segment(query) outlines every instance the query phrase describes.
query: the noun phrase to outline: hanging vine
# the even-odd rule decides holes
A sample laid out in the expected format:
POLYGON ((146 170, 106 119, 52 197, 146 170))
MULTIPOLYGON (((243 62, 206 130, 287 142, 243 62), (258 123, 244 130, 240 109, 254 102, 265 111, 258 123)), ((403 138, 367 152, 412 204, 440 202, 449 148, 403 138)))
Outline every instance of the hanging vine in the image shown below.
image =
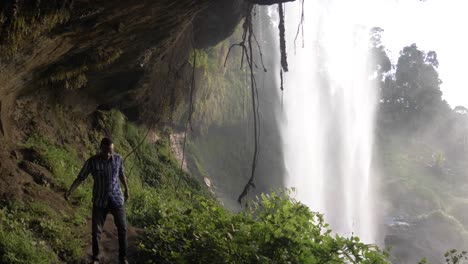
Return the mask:
POLYGON ((279 31, 280 45, 281 67, 284 72, 288 72, 288 66, 286 48, 285 32, 285 28, 284 7, 282 3, 281 2, 278 6, 279 19, 280 19, 278 27, 279 31))
POLYGON ((254 69, 258 67, 254 60, 253 44, 255 43, 259 51, 261 61, 263 69, 266 72, 267 71, 263 63, 263 56, 258 42, 253 31, 252 14, 254 12, 252 3, 247 9, 247 13, 243 25, 244 32, 243 33, 241 42, 232 45, 229 49, 225 61, 225 66, 231 51, 234 47, 240 47, 242 51, 241 62, 241 68, 245 59, 246 62, 249 69, 252 104, 254 127, 254 147, 252 160, 250 177, 243 189, 237 200, 242 205, 242 200, 248 193, 251 187, 255 188, 254 180, 258 158, 259 148, 260 123, 259 121, 258 92, 254 69))
POLYGON ((299 36, 299 34, 301 34, 302 40, 302 48, 306 47, 305 46, 304 35, 304 4, 305 0, 301 0, 301 16, 294 41, 294 48, 296 52, 296 43, 299 36))
MULTIPOLYGON (((254 60, 253 43, 254 42, 258 50, 259 55, 264 72, 268 72, 263 63, 263 56, 260 45, 255 36, 252 23, 254 10, 254 4, 267 5, 278 4, 278 10, 280 21, 278 27, 279 31, 281 63, 280 76, 280 88, 282 92, 284 90, 283 79, 283 72, 288 72, 288 66, 286 49, 285 28, 285 15, 283 3, 287 2, 292 2, 295 0, 249 0, 250 3, 247 9, 243 26, 244 31, 240 42, 232 45, 229 49, 224 64, 225 67, 231 51, 235 47, 240 47, 242 51, 241 60, 241 68, 245 59, 249 68, 250 82, 252 102, 253 119, 254 125, 254 146, 250 176, 237 200, 241 205, 243 199, 248 193, 251 187, 255 188, 254 181, 260 146, 259 140, 260 136, 260 125, 258 97, 258 92, 254 69, 258 67, 254 60)), ((304 0, 302 0, 302 13, 298 31, 303 30, 304 12, 304 0)))

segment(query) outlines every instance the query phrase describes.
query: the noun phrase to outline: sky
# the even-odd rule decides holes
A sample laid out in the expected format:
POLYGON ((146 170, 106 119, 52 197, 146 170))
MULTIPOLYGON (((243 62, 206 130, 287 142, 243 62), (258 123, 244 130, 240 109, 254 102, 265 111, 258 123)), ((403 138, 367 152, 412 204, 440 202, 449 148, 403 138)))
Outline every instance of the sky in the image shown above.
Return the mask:
POLYGON ((439 66, 438 70, 442 83, 441 88, 444 98, 452 108, 458 105, 468 106, 468 58, 468 36, 466 29, 468 25, 468 0, 428 0, 424 1, 416 0, 365 0, 356 2, 362 4, 363 9, 361 15, 364 24, 381 27, 384 31, 382 38, 383 45, 389 50, 389 55, 394 63, 398 59, 399 51, 405 46, 416 43, 419 49, 426 51, 435 50, 438 56, 439 66))
MULTIPOLYGON (((356 0, 343 2, 339 0, 305 0, 305 5, 314 5, 315 1, 325 1, 330 8, 329 13, 337 12, 345 20, 367 27, 378 27, 383 28, 382 41, 392 62, 396 63, 401 49, 414 43, 423 51, 434 51, 438 54, 439 65, 438 69, 443 97, 452 108, 459 105, 468 106, 468 34, 466 28, 468 24, 468 0, 356 0)), ((305 19, 312 19, 305 13, 305 19)))

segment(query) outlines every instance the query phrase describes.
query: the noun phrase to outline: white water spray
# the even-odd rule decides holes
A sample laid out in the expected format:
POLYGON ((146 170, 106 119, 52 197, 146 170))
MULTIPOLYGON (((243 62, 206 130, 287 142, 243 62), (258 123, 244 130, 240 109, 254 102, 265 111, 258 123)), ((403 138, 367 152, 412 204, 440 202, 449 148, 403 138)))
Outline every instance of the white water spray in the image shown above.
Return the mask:
POLYGON ((290 71, 285 76, 284 106, 285 120, 283 135, 286 168, 288 174, 285 185, 296 189, 296 198, 309 206, 312 210, 324 213, 333 230, 342 235, 358 235, 364 242, 376 243, 372 206, 373 202, 371 180, 371 164, 373 140, 374 117, 376 105, 376 89, 369 80, 368 64, 370 60, 368 51, 369 29, 362 20, 363 7, 354 1, 340 0, 305 0, 304 48, 302 48, 301 37, 298 37, 296 55, 293 43, 301 11, 300 1, 286 5, 286 22, 290 71))

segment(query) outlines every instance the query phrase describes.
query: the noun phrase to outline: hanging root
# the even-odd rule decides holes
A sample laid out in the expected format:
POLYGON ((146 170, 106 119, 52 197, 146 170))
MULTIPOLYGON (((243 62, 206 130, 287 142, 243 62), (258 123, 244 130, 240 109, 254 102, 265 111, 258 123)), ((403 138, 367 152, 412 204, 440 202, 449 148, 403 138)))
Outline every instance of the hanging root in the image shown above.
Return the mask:
POLYGON ((281 4, 278 4, 278 9, 280 21, 278 27, 279 31, 280 43, 281 63, 282 68, 284 72, 288 72, 288 66, 286 50, 285 29, 284 8, 283 4, 279 3, 281 4))
POLYGON ((304 35, 304 25, 303 27, 304 21, 304 1, 306 0, 302 0, 301 5, 301 17, 297 30, 296 35, 294 41, 294 49, 296 52, 296 42, 300 33, 301 33, 302 41, 302 48, 306 47, 305 46, 304 35))
POLYGON ((280 89, 283 93, 284 88, 283 84, 284 80, 283 79, 283 71, 284 70, 280 69, 280 89))
MULTIPOLYGON (((144 136, 138 144, 138 145, 133 148, 130 152, 126 154, 123 160, 124 164, 126 160, 131 154, 136 153, 137 149, 143 144, 151 130, 153 126, 150 126, 144 136)), ((155 122, 157 123, 156 124, 160 121, 159 120, 155 122)))
MULTIPOLYGON (((293 0, 247 0, 252 3, 247 10, 247 12, 243 26, 244 30, 241 42, 231 45, 226 56, 224 65, 225 67, 231 51, 234 47, 240 47, 242 51, 241 62, 241 67, 243 67, 244 58, 248 64, 250 76, 253 118, 254 124, 254 149, 251 168, 251 174, 249 179, 242 191, 237 200, 241 204, 251 187, 255 188, 254 182, 260 144, 259 145, 260 131, 260 122, 258 98, 259 98, 256 80, 255 78, 254 69, 258 67, 254 60, 253 47, 253 41, 259 50, 259 54, 264 73, 268 71, 267 70, 263 62, 263 55, 261 51, 260 45, 256 38, 253 29, 252 17, 253 9, 253 4, 267 5, 278 4, 278 8, 280 19, 279 30, 281 61, 281 66, 280 75, 281 83, 280 90, 284 91, 283 80, 283 72, 288 72, 288 66, 286 50, 284 8, 283 3, 295 1, 293 0)), ((300 21, 302 26, 303 14, 300 21)))
POLYGON ((239 47, 242 49, 241 64, 241 68, 244 60, 248 63, 251 85, 252 109, 253 113, 254 129, 254 151, 252 159, 251 174, 249 179, 237 200, 242 205, 242 200, 248 193, 251 187, 255 188, 254 181, 259 149, 259 139, 260 129, 259 116, 258 95, 258 91, 254 71, 254 67, 258 68, 254 60, 253 47, 253 42, 255 42, 258 48, 264 73, 267 71, 263 63, 263 56, 261 52, 259 43, 256 39, 253 31, 252 16, 253 5, 250 5, 243 25, 244 31, 241 42, 232 45, 229 50, 225 60, 225 66, 231 50, 235 47, 239 47))

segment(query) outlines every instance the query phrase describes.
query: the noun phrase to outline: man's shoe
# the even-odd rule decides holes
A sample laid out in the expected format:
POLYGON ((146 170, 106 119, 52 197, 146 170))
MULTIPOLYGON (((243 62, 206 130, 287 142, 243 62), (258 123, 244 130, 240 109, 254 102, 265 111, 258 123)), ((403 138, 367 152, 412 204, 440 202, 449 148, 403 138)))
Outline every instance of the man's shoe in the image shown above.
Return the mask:
POLYGON ((121 264, 129 264, 128 260, 125 258, 123 259, 122 259, 118 262, 121 264))

